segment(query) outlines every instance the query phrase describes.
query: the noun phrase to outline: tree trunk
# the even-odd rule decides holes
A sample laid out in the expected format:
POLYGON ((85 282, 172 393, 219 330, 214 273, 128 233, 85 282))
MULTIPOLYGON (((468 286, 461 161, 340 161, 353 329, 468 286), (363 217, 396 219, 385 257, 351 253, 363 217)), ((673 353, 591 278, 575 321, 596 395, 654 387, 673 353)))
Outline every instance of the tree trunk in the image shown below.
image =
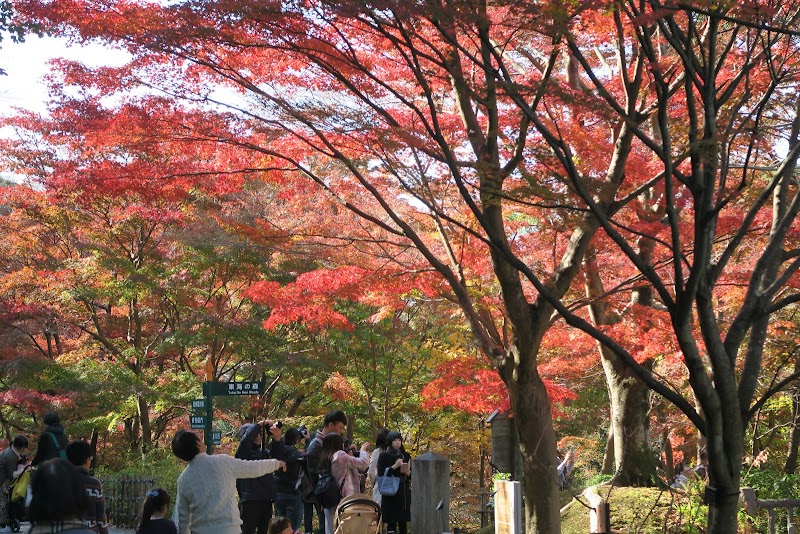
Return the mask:
POLYGON ((792 398, 793 402, 791 430, 789 444, 785 464, 783 470, 785 474, 793 474, 797 471, 798 455, 798 447, 800 444, 800 387, 793 390, 792 398))
MULTIPOLYGON (((649 445, 648 419, 649 403, 649 389, 614 355, 604 347, 600 347, 611 404, 611 434, 622 439, 614 439, 615 473, 611 483, 622 486, 648 486, 654 484, 656 462, 649 445)), ((645 367, 652 367, 652 362, 645 362, 645 367)))
POLYGON ((560 533, 560 501, 557 471, 557 452, 555 435, 552 423, 550 400, 544 385, 537 374, 530 383, 513 383, 509 385, 514 424, 518 435, 523 465, 523 488, 525 500, 525 521, 526 533, 560 533))
POLYGON ((608 436, 604 452, 604 456, 600 474, 609 475, 613 475, 615 468, 614 441, 613 428, 609 428, 608 436))
POLYGON ((672 446, 669 437, 669 431, 664 430, 662 437, 662 445, 664 456, 664 469, 668 483, 672 481, 675 475, 674 468, 674 458, 672 446))
POLYGON ((96 469, 98 461, 97 454, 97 444, 99 435, 97 429, 93 428, 91 435, 90 442, 91 447, 93 456, 92 457, 90 467, 92 469, 96 469))
POLYGON ((709 398, 712 402, 705 408, 708 463, 707 471, 709 478, 706 490, 706 501, 709 507, 708 516, 708 534, 725 534, 737 532, 738 504, 740 490, 741 468, 744 451, 744 442, 746 422, 740 415, 741 411, 733 388, 726 388, 722 378, 718 387, 721 392, 731 391, 731 396, 721 395, 709 398))
POLYGON ((139 417, 141 432, 141 453, 144 454, 150 450, 152 437, 149 415, 149 407, 143 394, 137 392, 137 408, 139 417))
POLYGON ((297 411, 305 398, 306 397, 304 393, 300 393, 296 395, 292 404, 288 410, 286 415, 287 419, 296 415, 297 411))
POLYGON ((740 489, 738 483, 734 485, 728 485, 724 487, 717 487, 714 495, 707 492, 706 496, 709 502, 708 521, 707 534, 728 534, 738 532, 739 495, 740 489))
MULTIPOLYGON (((656 481, 656 459, 649 446, 649 388, 610 350, 601 344, 597 344, 605 374, 611 407, 609 435, 614 436, 613 449, 614 475, 611 482, 615 485, 626 486, 650 486, 656 481)), ((589 308, 591 320, 597 325, 605 325, 610 323, 606 311, 606 305, 599 297, 605 293, 595 258, 594 250, 590 250, 585 259, 586 295, 593 300, 589 308)), ((637 289, 632 296, 633 302, 651 306, 652 300, 648 293, 637 289)), ((646 261, 649 257, 649 247, 640 245, 640 254, 646 261)), ((653 363, 649 359, 641 365, 651 370, 653 363)), ((606 462, 610 462, 608 447, 603 470, 606 474, 606 462)))

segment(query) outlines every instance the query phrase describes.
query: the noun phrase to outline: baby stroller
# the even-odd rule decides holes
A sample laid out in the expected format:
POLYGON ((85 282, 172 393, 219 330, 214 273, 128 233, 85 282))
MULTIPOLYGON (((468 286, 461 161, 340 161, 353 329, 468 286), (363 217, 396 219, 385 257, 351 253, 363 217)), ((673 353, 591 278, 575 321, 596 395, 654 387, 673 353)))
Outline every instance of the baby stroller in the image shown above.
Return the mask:
POLYGON ((32 469, 29 463, 22 470, 12 481, 8 489, 8 498, 9 500, 8 513, 12 532, 19 532, 21 527, 22 520, 25 519, 25 505, 32 469))
POLYGON ((342 499, 336 509, 334 521, 334 534, 381 534, 381 509, 379 504, 372 499, 368 494, 357 493, 342 499))

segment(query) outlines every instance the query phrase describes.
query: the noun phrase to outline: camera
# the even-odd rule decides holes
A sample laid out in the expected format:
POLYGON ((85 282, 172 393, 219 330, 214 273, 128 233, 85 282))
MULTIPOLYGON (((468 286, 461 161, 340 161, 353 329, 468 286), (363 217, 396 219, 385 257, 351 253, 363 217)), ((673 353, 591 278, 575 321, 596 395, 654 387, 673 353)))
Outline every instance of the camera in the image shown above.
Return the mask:
POLYGON ((277 428, 282 428, 282 422, 280 421, 276 421, 272 426, 272 427, 277 428))

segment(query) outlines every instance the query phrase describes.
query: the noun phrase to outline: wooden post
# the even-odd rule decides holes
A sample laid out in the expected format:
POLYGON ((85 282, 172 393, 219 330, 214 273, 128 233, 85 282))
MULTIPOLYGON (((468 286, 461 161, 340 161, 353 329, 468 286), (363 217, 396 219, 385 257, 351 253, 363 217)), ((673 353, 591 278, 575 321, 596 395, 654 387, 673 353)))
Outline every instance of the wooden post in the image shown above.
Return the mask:
POLYGON ((605 502, 599 502, 590 511, 590 533, 595 534, 606 534, 610 533, 609 522, 610 524, 610 517, 608 504, 605 502))
POLYGON ((448 531, 449 523, 449 497, 450 461, 445 457, 430 451, 411 460, 411 478, 412 482, 411 497, 411 531, 426 534, 437 534, 448 531))
POLYGON ((523 530, 522 509, 522 490, 521 483, 516 481, 507 481, 499 480, 496 482, 497 488, 495 495, 495 534, 522 534, 523 530))
POLYGON ((608 503, 601 496, 597 494, 593 487, 584 490, 584 495, 588 501, 590 506, 590 528, 589 532, 593 534, 608 534, 611 532, 610 525, 610 513, 608 503))

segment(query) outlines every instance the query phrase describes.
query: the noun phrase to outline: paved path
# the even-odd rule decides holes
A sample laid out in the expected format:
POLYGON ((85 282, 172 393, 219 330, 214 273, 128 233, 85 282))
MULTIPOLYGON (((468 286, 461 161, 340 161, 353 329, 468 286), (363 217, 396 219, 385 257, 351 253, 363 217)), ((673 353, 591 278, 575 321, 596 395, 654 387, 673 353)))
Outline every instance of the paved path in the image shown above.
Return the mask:
MULTIPOLYGON (((109 529, 109 534, 133 534, 135 530, 131 529, 121 529, 113 527, 109 529)), ((22 527, 19 534, 23 534, 28 532, 31 523, 23 522, 22 527)))

